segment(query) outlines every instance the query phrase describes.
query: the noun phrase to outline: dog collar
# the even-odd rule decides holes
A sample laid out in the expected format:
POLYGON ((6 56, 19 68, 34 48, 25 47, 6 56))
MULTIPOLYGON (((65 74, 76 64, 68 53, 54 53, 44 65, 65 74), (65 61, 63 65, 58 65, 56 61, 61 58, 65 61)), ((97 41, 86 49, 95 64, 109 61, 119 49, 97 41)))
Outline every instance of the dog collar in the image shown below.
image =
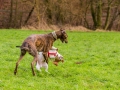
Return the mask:
POLYGON ((55 39, 57 39, 57 36, 54 30, 52 33, 52 34, 55 39))

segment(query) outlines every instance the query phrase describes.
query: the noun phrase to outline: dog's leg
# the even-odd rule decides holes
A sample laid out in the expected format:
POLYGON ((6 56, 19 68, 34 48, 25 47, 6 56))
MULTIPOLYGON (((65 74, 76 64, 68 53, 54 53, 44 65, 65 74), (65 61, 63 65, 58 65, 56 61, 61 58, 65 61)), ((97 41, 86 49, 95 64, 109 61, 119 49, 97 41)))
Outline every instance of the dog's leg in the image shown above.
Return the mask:
POLYGON ((49 75, 50 73, 48 71, 48 64, 46 63, 47 64, 45 68, 45 73, 46 71, 49 75))
POLYGON ((31 64, 31 68, 32 70, 33 76, 35 76, 34 65, 34 64, 38 62, 38 53, 35 46, 33 45, 31 45, 29 50, 28 53, 34 57, 34 58, 31 64))
POLYGON ((36 68, 39 72, 40 69, 40 66, 38 62, 37 61, 36 68))
POLYGON ((43 53, 44 58, 47 64, 48 64, 48 58, 47 53, 43 53))
POLYGON ((26 53, 26 51, 21 51, 21 54, 16 64, 15 70, 14 71, 14 75, 16 75, 18 66, 23 57, 26 53))
POLYGON ((35 76, 34 65, 37 61, 38 57, 39 56, 35 56, 31 64, 31 68, 32 70, 33 76, 35 76))
POLYGON ((46 73, 50 74, 48 71, 48 64, 45 62, 44 61, 43 67, 45 68, 45 72, 48 72, 46 73))

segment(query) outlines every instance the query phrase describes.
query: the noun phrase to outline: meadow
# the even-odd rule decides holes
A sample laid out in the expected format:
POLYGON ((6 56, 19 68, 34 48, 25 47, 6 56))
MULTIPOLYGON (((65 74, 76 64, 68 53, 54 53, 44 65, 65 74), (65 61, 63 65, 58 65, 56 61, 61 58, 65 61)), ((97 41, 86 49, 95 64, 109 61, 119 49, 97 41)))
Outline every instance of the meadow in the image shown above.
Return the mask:
POLYGON ((57 40, 54 44, 54 46, 58 48, 60 55, 61 53, 64 57, 64 63, 59 63, 59 65, 57 66, 53 65, 53 61, 49 59, 49 67, 48 72, 49 70, 50 74, 46 73, 42 68, 42 72, 38 72, 34 67, 37 76, 33 76, 32 73, 30 65, 33 59, 33 57, 28 54, 26 54, 22 61, 20 63, 18 68, 18 72, 16 76, 13 74, 15 66, 20 54, 20 49, 15 47, 18 45, 22 45, 21 44, 25 38, 32 34, 40 34, 52 32, 53 31, 41 31, 21 30, 10 29, 10 30, 5 29, 1 29, 0 32, 0 90, 119 90, 120 88, 120 33, 118 32, 89 32, 67 31, 68 35, 68 44, 63 43, 62 44, 60 40, 57 40))

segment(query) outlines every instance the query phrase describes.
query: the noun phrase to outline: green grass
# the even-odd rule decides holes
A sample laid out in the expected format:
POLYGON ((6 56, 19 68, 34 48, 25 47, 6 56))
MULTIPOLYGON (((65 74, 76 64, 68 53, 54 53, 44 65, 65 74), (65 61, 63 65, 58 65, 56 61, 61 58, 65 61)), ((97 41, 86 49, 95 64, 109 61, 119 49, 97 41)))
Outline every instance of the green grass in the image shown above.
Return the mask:
POLYGON ((15 62, 16 63, 20 53, 19 49, 14 46, 18 45, 22 45, 21 44, 26 37, 32 34, 47 33, 51 32, 49 31, 32 31, 14 30, 10 29, 12 30, 0 30, 0 90, 119 90, 120 86, 120 33, 116 32, 67 32, 69 37, 68 40, 68 44, 62 44, 59 40, 54 43, 54 46, 58 48, 59 49, 59 53, 63 55, 66 62, 62 63, 61 64, 60 62, 58 66, 53 65, 51 60, 49 60, 49 72, 52 74, 47 74, 42 68, 42 73, 39 72, 35 70, 36 74, 36 76, 32 76, 32 72, 31 69, 30 64, 32 61, 33 57, 28 54, 24 57, 20 64, 18 68, 18 72, 16 76, 13 74, 15 66, 15 62), (79 63, 81 64, 75 64, 77 63, 75 62, 79 63))

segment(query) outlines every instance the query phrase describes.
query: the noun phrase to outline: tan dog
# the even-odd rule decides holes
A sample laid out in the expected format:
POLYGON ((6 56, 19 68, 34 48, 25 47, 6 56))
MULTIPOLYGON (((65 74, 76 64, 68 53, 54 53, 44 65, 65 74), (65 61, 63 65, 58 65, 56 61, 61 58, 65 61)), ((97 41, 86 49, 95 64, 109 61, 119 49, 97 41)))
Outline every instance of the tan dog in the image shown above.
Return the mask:
MULTIPOLYGON (((54 49, 50 50, 49 49, 48 56, 50 58, 55 58, 55 61, 52 63, 55 64, 57 66, 58 66, 58 62, 64 62, 63 57, 62 55, 58 53, 57 49, 52 50, 54 49), (51 52, 52 52, 52 53, 51 54, 51 52), (49 54, 50 54, 50 55, 49 56, 49 54)), ((36 65, 36 69, 39 71, 41 71, 40 67, 41 69, 42 67, 45 68, 45 71, 48 72, 48 64, 45 62, 44 61, 45 59, 41 51, 40 53, 39 51, 38 56, 38 60, 36 65)))
POLYGON ((21 51, 20 57, 19 58, 16 64, 15 70, 14 71, 14 75, 16 75, 17 71, 17 70, 19 63, 25 55, 26 53, 27 52, 34 57, 34 58, 31 64, 31 67, 33 75, 35 75, 34 68, 33 68, 35 63, 38 61, 38 52, 43 52, 43 55, 45 59, 45 62, 48 63, 48 58, 47 53, 51 48, 52 47, 54 42, 58 39, 59 39, 63 42, 67 43, 68 41, 67 42, 67 37, 68 37, 65 31, 61 29, 62 30, 51 32, 53 33, 45 34, 35 34, 30 36, 25 39, 21 46, 17 46, 20 47, 21 51))

